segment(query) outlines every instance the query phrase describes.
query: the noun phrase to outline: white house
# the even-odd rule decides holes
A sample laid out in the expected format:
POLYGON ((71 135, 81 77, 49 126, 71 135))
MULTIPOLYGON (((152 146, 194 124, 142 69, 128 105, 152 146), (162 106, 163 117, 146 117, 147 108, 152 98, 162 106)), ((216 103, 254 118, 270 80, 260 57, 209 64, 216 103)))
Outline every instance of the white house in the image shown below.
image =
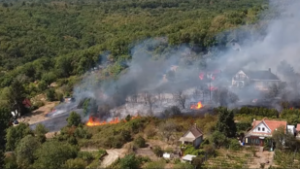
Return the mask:
POLYGON ((259 90, 268 90, 268 87, 274 85, 279 85, 280 81, 280 80, 276 75, 271 72, 271 69, 268 70, 256 71, 242 70, 238 71, 232 78, 232 87, 241 88, 245 87, 245 86, 250 84, 254 85, 255 88, 259 90))
POLYGON ((200 145, 203 139, 203 132, 198 128, 196 124, 195 124, 178 140, 183 144, 191 144, 196 148, 198 148, 200 145))
POLYGON ((252 129, 245 135, 244 140, 245 144, 252 145, 258 145, 263 146, 264 144, 264 140, 267 136, 268 138, 272 137, 272 133, 278 129, 278 128, 283 127, 286 133, 287 129, 287 121, 269 120, 265 118, 262 120, 254 120, 252 124, 252 129))

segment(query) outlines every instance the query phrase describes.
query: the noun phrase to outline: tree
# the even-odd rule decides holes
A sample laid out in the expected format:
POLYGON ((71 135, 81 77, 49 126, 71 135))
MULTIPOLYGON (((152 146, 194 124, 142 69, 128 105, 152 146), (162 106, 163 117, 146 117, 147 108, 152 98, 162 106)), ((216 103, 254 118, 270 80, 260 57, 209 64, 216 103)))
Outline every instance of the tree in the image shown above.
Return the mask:
POLYGON ((71 169, 83 169, 85 168, 87 164, 86 163, 83 159, 77 158, 75 159, 70 159, 66 161, 62 168, 71 169))
POLYGON ((46 93, 48 101, 54 101, 55 99, 56 94, 54 89, 50 88, 49 91, 48 89, 46 93))
POLYGON ((18 126, 14 127, 12 127, 8 128, 6 135, 6 141, 7 139, 6 145, 6 149, 11 151, 14 150, 19 143, 21 139, 28 135, 32 135, 33 134, 28 124, 22 123, 21 122, 18 126))
POLYGON ((172 121, 168 120, 167 121, 161 124, 160 126, 160 130, 162 135, 167 141, 168 143, 170 140, 174 135, 174 131, 175 133, 177 129, 177 125, 172 121))
POLYGON ((221 108, 219 112, 219 116, 217 124, 217 130, 224 134, 227 137, 235 137, 237 129, 236 130, 236 125, 234 121, 234 114, 232 110, 229 111, 227 108, 221 108))
POLYGON ((125 157, 120 160, 120 168, 125 169, 139 169, 140 163, 140 162, 136 157, 134 154, 131 154, 125 157))
POLYGON ((285 148, 291 151, 298 149, 299 151, 300 146, 300 142, 290 133, 289 132, 285 132, 285 128, 282 126, 283 127, 279 127, 276 131, 273 132, 272 138, 275 142, 276 144, 276 148, 281 149, 285 148))
POLYGON ((153 149, 154 154, 158 157, 162 157, 163 153, 163 149, 162 151, 161 147, 157 146, 154 146, 153 149))
POLYGON ((34 131, 35 134, 41 143, 45 142, 46 140, 46 139, 45 135, 48 131, 43 124, 37 124, 37 125, 34 131))
POLYGON ((27 113, 28 111, 28 110, 23 103, 26 97, 26 91, 23 85, 20 81, 16 80, 14 80, 9 88, 9 92, 7 93, 8 95, 6 96, 9 101, 10 104, 12 109, 15 110, 19 110, 17 111, 21 113, 21 115, 27 113))
POLYGON ((191 163, 194 167, 194 169, 202 169, 203 167, 204 158, 201 156, 199 157, 197 157, 193 158, 191 163))
POLYGON ((79 126, 77 125, 81 124, 81 116, 77 113, 73 111, 74 112, 71 112, 67 120, 68 122, 68 126, 79 126))
POLYGON ((6 109, 1 107, 0 110, 0 168, 3 168, 4 166, 4 156, 6 140, 5 141, 6 130, 10 125, 11 119, 11 115, 9 111, 9 110, 6 109))
POLYGON ((78 148, 75 147, 68 144, 55 141, 48 141, 50 142, 46 142, 36 151, 35 156, 37 159, 33 165, 34 168, 44 168, 53 169, 62 168, 65 163, 68 159, 74 158, 77 156, 78 148))
POLYGON ((31 135, 27 135, 22 139, 16 148, 16 160, 19 167, 23 168, 27 168, 34 163, 35 158, 34 155, 35 151, 39 148, 40 144, 39 140, 31 135))
POLYGON ((127 123, 128 122, 131 120, 131 116, 128 114, 125 119, 127 123))
POLYGON ((210 142, 213 143, 214 146, 217 147, 225 146, 227 144, 227 140, 226 136, 222 133, 218 131, 216 131, 211 135, 210 140, 210 142))

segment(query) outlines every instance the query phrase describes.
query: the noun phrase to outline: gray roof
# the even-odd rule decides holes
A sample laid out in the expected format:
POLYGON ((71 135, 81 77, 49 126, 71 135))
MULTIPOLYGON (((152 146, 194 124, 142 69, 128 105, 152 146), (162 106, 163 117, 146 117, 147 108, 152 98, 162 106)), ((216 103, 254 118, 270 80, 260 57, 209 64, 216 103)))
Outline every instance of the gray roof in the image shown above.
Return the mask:
POLYGON ((242 70, 250 79, 254 79, 269 80, 279 80, 279 78, 274 74, 270 71, 268 70, 256 71, 242 70))

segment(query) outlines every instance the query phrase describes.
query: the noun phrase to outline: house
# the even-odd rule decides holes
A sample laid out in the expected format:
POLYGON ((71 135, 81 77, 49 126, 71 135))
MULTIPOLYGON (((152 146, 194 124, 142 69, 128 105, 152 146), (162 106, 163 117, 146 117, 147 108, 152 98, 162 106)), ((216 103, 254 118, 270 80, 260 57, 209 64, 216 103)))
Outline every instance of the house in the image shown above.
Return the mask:
POLYGON ((183 162, 187 162, 191 163, 193 158, 197 157, 195 156, 197 155, 192 155, 188 154, 184 156, 181 158, 182 163, 183 162))
POLYGON ((242 88, 249 85, 254 85, 254 89, 255 88, 261 91, 265 91, 268 90, 268 87, 274 85, 279 85, 280 81, 280 80, 276 75, 271 72, 271 69, 268 70, 256 71, 242 70, 238 71, 232 78, 232 87, 238 88, 242 88))
POLYGON ((300 139, 300 124, 297 124, 295 131, 296 129, 296 138, 300 139))
POLYGON ((195 124, 178 140, 183 144, 191 144, 196 148, 198 148, 200 145, 203 139, 203 132, 198 128, 196 124, 195 124))
POLYGON ((283 127, 285 132, 287 131, 287 121, 269 120, 265 118, 260 121, 256 120, 254 120, 252 124, 252 128, 249 132, 245 134, 244 141, 245 145, 255 145, 264 146, 264 142, 265 138, 269 138, 272 137, 272 133, 278 129, 278 128, 283 127))

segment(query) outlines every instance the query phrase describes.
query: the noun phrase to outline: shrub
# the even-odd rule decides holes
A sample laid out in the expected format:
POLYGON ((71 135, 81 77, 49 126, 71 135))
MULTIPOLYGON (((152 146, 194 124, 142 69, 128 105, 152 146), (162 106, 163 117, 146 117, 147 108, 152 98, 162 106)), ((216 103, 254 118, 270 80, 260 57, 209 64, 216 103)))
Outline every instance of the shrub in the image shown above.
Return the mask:
POLYGON ((199 155, 199 150, 194 148, 194 146, 192 145, 187 145, 184 151, 184 154, 199 155))
POLYGON ((56 94, 54 89, 50 88, 51 89, 48 89, 46 93, 47 99, 49 101, 55 101, 56 100, 55 96, 56 98, 56 94))
POLYGON ((134 169, 138 169, 141 164, 140 160, 133 154, 129 155, 121 159, 120 160, 120 168, 126 169, 127 168, 134 169))
POLYGON ((162 149, 160 149, 162 148, 158 146, 154 146, 152 150, 153 150, 154 154, 158 157, 162 157, 163 153, 162 149))
POLYGON ((68 126, 78 126, 81 122, 81 116, 75 112, 73 112, 75 111, 71 112, 67 120, 68 122, 68 126))
POLYGON ((78 153, 77 157, 82 159, 89 163, 95 159, 92 153, 88 152, 81 151, 79 152, 78 153))
POLYGON ((230 139, 229 145, 229 149, 236 151, 240 149, 241 147, 241 146, 238 140, 236 139, 230 139))
POLYGON ((147 146, 146 145, 146 141, 145 140, 142 136, 138 136, 134 141, 134 144, 140 148, 147 146))
POLYGON ((85 168, 87 164, 86 163, 83 159, 77 158, 75 159, 71 159, 67 160, 63 166, 63 168, 70 169, 81 169, 85 168))

